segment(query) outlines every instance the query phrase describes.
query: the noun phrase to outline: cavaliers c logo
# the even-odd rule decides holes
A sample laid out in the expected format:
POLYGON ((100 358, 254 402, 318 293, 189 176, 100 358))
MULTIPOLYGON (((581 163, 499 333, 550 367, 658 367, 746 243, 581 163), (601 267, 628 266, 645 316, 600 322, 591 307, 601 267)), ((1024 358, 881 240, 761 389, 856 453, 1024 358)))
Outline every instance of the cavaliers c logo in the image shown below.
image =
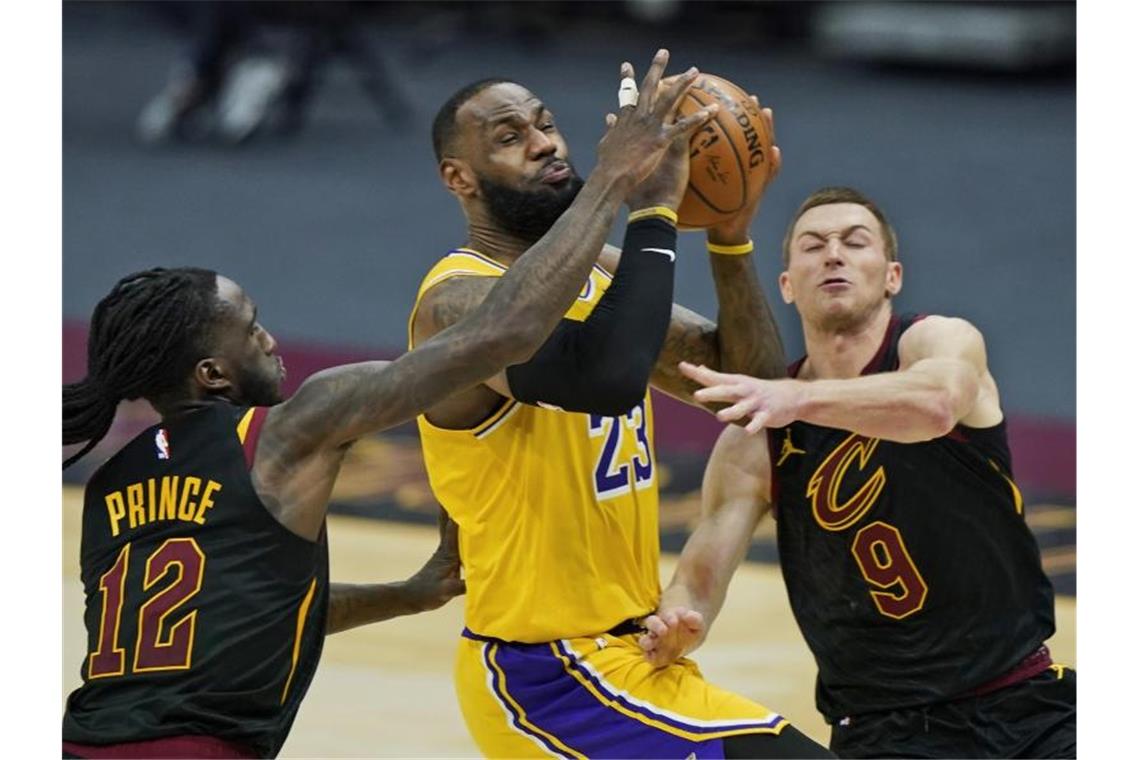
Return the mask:
POLYGON ((866 438, 852 433, 832 451, 816 470, 809 481, 806 494, 811 501, 814 517, 819 525, 828 531, 840 531, 854 524, 874 505, 886 482, 884 467, 879 466, 848 500, 842 504, 838 503, 840 487, 851 464, 858 458, 858 471, 863 472, 880 441, 876 438, 866 438))

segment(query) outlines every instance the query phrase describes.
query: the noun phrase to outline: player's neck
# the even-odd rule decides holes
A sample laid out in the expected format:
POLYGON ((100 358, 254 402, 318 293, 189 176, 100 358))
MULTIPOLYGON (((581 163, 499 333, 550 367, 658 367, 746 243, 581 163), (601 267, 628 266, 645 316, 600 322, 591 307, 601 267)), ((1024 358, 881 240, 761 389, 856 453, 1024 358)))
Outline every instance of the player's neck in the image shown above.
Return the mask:
POLYGON ((218 403, 233 403, 225 397, 205 395, 201 396, 191 396, 181 395, 177 397, 156 398, 148 400, 151 405, 164 421, 169 420, 218 403))
POLYGON ((805 321, 803 325, 807 358, 799 375, 802 379, 840 379, 858 377, 880 348, 890 322, 891 311, 889 302, 856 326, 838 330, 830 329, 805 321))
POLYGON ((536 241, 511 234, 491 225, 472 221, 468 227, 468 247, 505 265, 509 266, 531 247, 536 241))

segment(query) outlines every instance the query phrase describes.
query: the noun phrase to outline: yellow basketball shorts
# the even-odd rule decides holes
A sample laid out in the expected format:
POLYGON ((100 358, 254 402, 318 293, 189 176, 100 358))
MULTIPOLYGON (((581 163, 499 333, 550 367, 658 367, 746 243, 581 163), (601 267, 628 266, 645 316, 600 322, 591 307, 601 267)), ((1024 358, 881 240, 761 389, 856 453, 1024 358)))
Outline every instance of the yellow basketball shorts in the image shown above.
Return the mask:
POLYGON ((541 644, 519 644, 483 637, 464 629, 457 656, 455 674, 460 706, 469 731, 486 757, 586 757, 724 758, 723 738, 758 733, 780 734, 788 721, 760 704, 707 683, 694 662, 685 658, 660 670, 647 663, 633 635, 567 639, 541 644))

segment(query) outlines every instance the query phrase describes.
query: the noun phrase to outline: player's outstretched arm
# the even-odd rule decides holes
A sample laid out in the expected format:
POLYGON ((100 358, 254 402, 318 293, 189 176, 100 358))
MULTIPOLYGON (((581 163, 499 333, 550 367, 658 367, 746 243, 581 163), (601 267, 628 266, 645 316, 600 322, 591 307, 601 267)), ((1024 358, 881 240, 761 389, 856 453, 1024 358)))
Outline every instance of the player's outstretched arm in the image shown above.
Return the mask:
POLYGON ((436 609, 458 595, 465 593, 465 585, 462 579, 458 548, 458 526, 440 509, 440 543, 436 550, 421 569, 405 581, 382 584, 357 584, 331 583, 326 635, 348 629, 397 617, 436 609))
MULTIPOLYGON (((508 365, 524 361, 536 351, 575 299, 591 268, 617 212, 627 195, 655 169, 676 138, 685 139, 716 113, 710 107, 672 123, 673 108, 698 73, 694 69, 658 90, 669 53, 658 52, 642 85, 640 100, 612 119, 598 149, 598 164, 568 210, 493 286, 485 299, 463 319, 392 362, 368 362, 325 370, 309 378, 291 399, 271 409, 262 432, 255 457, 254 482, 263 501, 285 525, 310 539, 320 533, 329 493, 345 447, 360 436, 406 422, 450 395, 484 381, 508 365)), ((632 66, 623 63, 622 75, 633 75, 632 66)))
MULTIPOLYGON (((691 129, 678 133, 668 151, 652 172, 630 192, 626 200, 632 211, 626 231, 625 246, 627 253, 612 282, 587 319, 580 321, 564 319, 529 360, 515 363, 485 384, 498 394, 529 403, 540 403, 568 410, 613 416, 624 413, 642 398, 669 321, 676 243, 675 211, 687 186, 688 170, 687 144, 691 129)), ((420 303, 413 332, 417 339, 462 319, 487 291, 487 278, 455 278, 430 289, 420 303)), ((691 71, 662 83, 658 91, 642 89, 653 93, 650 98, 675 103, 693 80, 691 71)), ((588 241, 596 256, 604 241, 594 237, 588 241)), ((610 114, 606 123, 621 119, 610 114)))
MULTIPOLYGON (((709 256, 719 307, 716 323, 683 307, 675 306, 664 346, 653 372, 652 385, 679 399, 714 410, 721 406, 702 402, 692 395, 700 386, 683 375, 677 367, 680 361, 702 364, 720 371, 738 373, 764 378, 777 378, 786 376, 786 359, 776 323, 756 273, 749 230, 763 197, 762 193, 733 219, 708 230, 709 256)), ((769 184, 780 171, 782 158, 778 146, 773 146, 769 166, 769 184)), ((775 134, 772 109, 762 109, 770 134, 775 134)))
POLYGON ((622 415, 643 399, 670 320, 676 253, 676 212, 688 183, 688 139, 677 139, 652 175, 629 195, 628 203, 631 212, 624 239, 622 260, 608 288, 584 321, 564 319, 530 361, 509 367, 505 373, 506 395, 528 403, 551 405, 567 410, 609 416, 622 415))
POLYGON ((730 425, 720 434, 706 467, 702 489, 702 515, 683 549, 671 583, 663 592, 657 612, 645 620, 647 631, 639 640, 648 662, 661 668, 697 648, 702 642, 723 605, 730 579, 747 552, 756 525, 770 507, 769 485, 770 469, 767 441, 763 436, 753 437, 740 428, 730 425))
MULTIPOLYGON (((643 84, 639 102, 614 117, 599 147, 599 163, 569 209, 494 285, 484 300, 461 320, 391 363, 372 362, 327 370, 310 378, 288 402, 273 410, 289 433, 286 445, 301 449, 337 447, 367 433, 406 421, 447 396, 486 380, 508 365, 524 362, 539 348, 577 296, 621 204, 656 167, 676 139, 685 140, 716 112, 711 107, 671 123, 672 109, 698 73, 693 69, 657 91, 668 56, 663 49, 655 58, 643 84)), ((633 75, 632 67, 624 63, 622 74, 633 75)))
POLYGON ((685 364, 681 371, 706 387, 695 394, 700 399, 730 404, 717 414, 722 421, 747 421, 747 432, 758 432, 764 427, 780 427, 797 420, 851 431, 864 436, 905 443, 929 440, 948 434, 959 422, 975 427, 991 427, 1002 420, 996 384, 987 369, 984 340, 979 330, 963 319, 930 316, 912 325, 899 341, 900 366, 898 371, 845 379, 767 381, 740 375, 731 375, 685 364))

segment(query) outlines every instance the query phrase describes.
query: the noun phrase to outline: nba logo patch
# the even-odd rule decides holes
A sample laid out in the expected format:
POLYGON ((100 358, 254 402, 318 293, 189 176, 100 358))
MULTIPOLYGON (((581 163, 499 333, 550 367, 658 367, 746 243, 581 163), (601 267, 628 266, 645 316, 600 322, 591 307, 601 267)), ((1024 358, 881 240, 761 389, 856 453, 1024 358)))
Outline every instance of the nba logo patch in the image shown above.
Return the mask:
POLYGON ((161 460, 170 460, 170 450, 167 433, 164 428, 159 428, 155 435, 155 442, 157 453, 157 458, 161 460))

